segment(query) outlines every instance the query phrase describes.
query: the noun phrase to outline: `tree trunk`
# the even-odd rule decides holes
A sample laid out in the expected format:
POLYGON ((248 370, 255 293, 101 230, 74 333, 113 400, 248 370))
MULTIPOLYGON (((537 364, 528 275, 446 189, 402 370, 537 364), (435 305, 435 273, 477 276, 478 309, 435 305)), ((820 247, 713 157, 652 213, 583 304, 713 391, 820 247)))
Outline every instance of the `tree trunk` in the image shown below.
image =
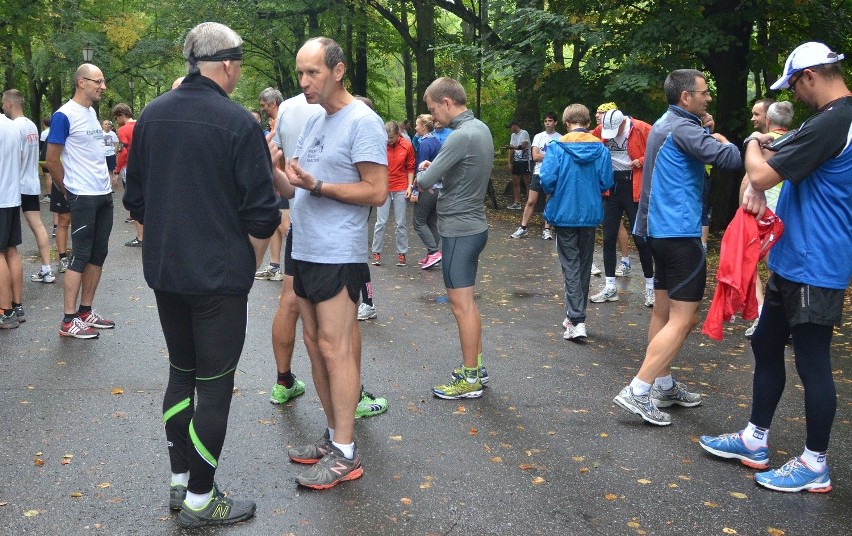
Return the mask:
POLYGON ((436 77, 434 52, 431 48, 434 43, 434 13, 435 7, 432 0, 415 0, 415 19, 417 23, 417 31, 416 46, 414 50, 417 73, 415 95, 417 114, 428 113, 423 98, 426 89, 436 77))

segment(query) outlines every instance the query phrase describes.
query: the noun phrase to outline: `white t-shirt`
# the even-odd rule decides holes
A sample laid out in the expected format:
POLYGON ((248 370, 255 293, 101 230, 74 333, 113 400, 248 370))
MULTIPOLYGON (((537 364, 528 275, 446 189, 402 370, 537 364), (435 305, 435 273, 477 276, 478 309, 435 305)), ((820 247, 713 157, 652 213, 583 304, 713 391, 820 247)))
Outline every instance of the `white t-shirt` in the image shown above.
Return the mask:
MULTIPOLYGON (((329 184, 356 183, 362 180, 355 163, 370 162, 387 166, 387 136, 382 119, 361 101, 355 99, 332 116, 325 113, 316 114, 309 119, 299 137, 295 156, 300 166, 317 179, 329 184)), ((299 260, 327 264, 365 263, 368 255, 367 226, 369 207, 345 203, 324 197, 313 197, 306 189, 298 188, 291 205, 293 236, 292 258, 299 260)))
POLYGON ((69 100, 53 114, 49 135, 47 140, 49 144, 64 145, 61 157, 65 175, 64 184, 68 191, 76 195, 101 195, 111 193, 111 181, 104 156, 102 127, 93 109, 69 100))
POLYGON ((19 129, 23 146, 23 150, 21 162, 21 194, 28 195, 39 195, 41 191, 38 172, 39 150, 39 134, 36 125, 28 118, 21 116, 12 121, 19 129))
POLYGON ((530 145, 530 138, 528 132, 522 129, 517 133, 512 133, 510 137, 510 145, 512 146, 519 147, 523 142, 527 143, 527 149, 518 149, 514 151, 514 161, 529 161, 531 148, 530 145))
POLYGON ((8 118, 0 112, 0 208, 7 208, 21 206, 21 157, 23 148, 19 128, 8 118))
MULTIPOLYGON (((551 134, 547 134, 546 130, 535 135, 532 144, 533 147, 537 147, 540 152, 545 153, 547 152, 547 147, 551 142, 558 141, 562 137, 560 133, 555 131, 551 134)), ((537 175, 540 174, 540 169, 543 162, 537 161, 535 164, 533 174, 537 175)))
POLYGON ((607 140, 606 144, 611 154, 612 167, 614 171, 625 171, 632 170, 632 161, 627 151, 628 139, 628 135, 630 131, 630 118, 625 116, 624 120, 626 124, 622 134, 611 139, 607 140))
POLYGON ((103 132, 104 154, 106 156, 112 156, 116 154, 115 148, 119 141, 117 134, 113 129, 108 132, 103 132))

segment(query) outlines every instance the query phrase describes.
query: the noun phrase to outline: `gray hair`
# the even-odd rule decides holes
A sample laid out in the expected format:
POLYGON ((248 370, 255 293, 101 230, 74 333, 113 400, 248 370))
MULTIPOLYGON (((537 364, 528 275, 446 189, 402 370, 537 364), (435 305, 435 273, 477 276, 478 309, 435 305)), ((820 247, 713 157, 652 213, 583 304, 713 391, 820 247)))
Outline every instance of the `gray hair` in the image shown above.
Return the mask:
POLYGON ((664 81, 664 91, 668 104, 673 105, 677 105, 680 101, 680 97, 683 91, 692 91, 695 87, 695 79, 698 78, 706 79, 704 74, 700 71, 693 69, 680 69, 671 72, 664 81))
POLYGON ((399 124, 395 121, 387 121, 385 124, 385 128, 386 132, 390 135, 399 135, 400 131, 399 124))
POLYGON ((788 128, 792 122, 794 112, 792 103, 788 101, 778 101, 770 105, 766 113, 768 119, 772 124, 782 128, 788 128))
MULTIPOLYGON (((189 31, 186 37, 183 49, 183 57, 187 62, 187 66, 191 69, 190 57, 203 57, 212 56, 218 52, 235 47, 241 46, 243 42, 242 38, 230 28, 222 24, 214 22, 205 22, 198 25, 189 31)), ((197 65, 199 69, 203 66, 215 62, 199 61, 197 65)))
POLYGON ((265 103, 270 104, 274 102, 275 104, 279 105, 283 102, 283 98, 282 93, 278 90, 271 87, 267 87, 260 93, 259 100, 265 103))
POLYGON ((446 97, 450 99, 454 104, 462 106, 466 104, 467 100, 466 93, 463 86, 457 81, 448 77, 441 77, 432 82, 427 88, 424 93, 424 99, 427 97, 433 101, 437 102, 446 97))
POLYGON ((319 36, 307 40, 304 45, 315 42, 320 44, 324 53, 324 64, 332 71, 338 63, 345 63, 345 55, 342 49, 338 43, 332 39, 324 36, 319 36))

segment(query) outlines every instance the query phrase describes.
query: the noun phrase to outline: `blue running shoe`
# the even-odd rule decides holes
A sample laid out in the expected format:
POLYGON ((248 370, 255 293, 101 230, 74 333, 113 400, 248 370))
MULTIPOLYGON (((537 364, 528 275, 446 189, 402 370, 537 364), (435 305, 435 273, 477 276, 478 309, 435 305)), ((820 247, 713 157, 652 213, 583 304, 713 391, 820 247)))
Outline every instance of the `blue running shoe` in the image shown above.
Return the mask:
POLYGON ((754 478, 756 483, 769 489, 787 492, 795 492, 806 490, 810 492, 825 493, 832 489, 828 467, 818 472, 811 469, 797 456, 789 461, 780 468, 761 473, 755 474, 754 478))
POLYGON ((757 469, 765 469, 769 467, 768 458, 768 450, 765 446, 754 450, 749 449, 743 442, 740 432, 721 435, 719 436, 701 436, 699 441, 700 446, 708 452, 716 456, 728 459, 738 459, 745 465, 757 469))

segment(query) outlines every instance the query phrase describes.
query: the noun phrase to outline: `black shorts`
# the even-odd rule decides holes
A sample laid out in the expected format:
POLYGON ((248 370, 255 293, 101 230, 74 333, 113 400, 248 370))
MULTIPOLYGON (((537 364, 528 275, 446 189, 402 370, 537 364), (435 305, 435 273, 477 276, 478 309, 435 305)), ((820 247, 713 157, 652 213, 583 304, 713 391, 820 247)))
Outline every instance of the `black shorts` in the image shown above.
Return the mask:
POLYGON ((112 194, 88 195, 77 195, 69 192, 68 204, 71 209, 71 226, 70 233, 73 238, 74 245, 68 269, 82 274, 87 264, 103 266, 108 253, 108 245, 113 223, 113 211, 114 207, 112 194))
POLYGON ((530 160, 524 160, 520 161, 514 160, 512 164, 512 175, 530 175, 530 160))
POLYGON ((55 184, 53 184, 51 189, 50 200, 50 211, 59 214, 70 214, 70 208, 67 203, 67 201, 55 184))
POLYGON ((284 274, 291 277, 295 275, 295 269, 294 262, 292 258, 292 225, 288 230, 285 240, 284 257, 284 274))
POLYGON ((14 207, 0 208, 0 252, 5 252, 8 248, 19 246, 22 242, 20 211, 20 207, 16 206, 14 207))
POLYGON ((110 155, 105 157, 109 173, 112 174, 116 167, 116 155, 110 155))
POLYGON ((442 273, 446 289, 454 289, 470 287, 475 285, 479 257, 487 242, 488 236, 487 230, 477 234, 459 237, 441 237, 442 248, 442 273))
POLYGON ((334 298, 345 287, 352 302, 357 304, 359 300, 361 287, 369 280, 369 269, 367 263, 327 264, 314 263, 294 259, 294 291, 297 296, 315 304, 334 298))
POLYGON ((35 195, 21 194, 21 212, 40 212, 40 202, 39 195, 35 195))
POLYGON ((831 289, 792 282, 772 272, 765 290, 764 304, 783 307, 790 328, 799 324, 809 323, 827 326, 840 325, 843 309, 845 290, 831 289))
POLYGON ((670 299, 678 301, 691 302, 698 302, 703 299, 706 283, 707 272, 706 263, 706 255, 699 238, 649 238, 647 238, 654 260, 654 289, 659 290, 667 290, 670 299))
POLYGON ((544 192, 541 186, 539 174, 533 174, 529 187, 530 191, 534 191, 542 195, 544 192))
POLYGON ((291 207, 289 205, 289 201, 286 197, 278 195, 276 191, 276 197, 278 204, 279 211, 280 210, 287 210, 291 207))

